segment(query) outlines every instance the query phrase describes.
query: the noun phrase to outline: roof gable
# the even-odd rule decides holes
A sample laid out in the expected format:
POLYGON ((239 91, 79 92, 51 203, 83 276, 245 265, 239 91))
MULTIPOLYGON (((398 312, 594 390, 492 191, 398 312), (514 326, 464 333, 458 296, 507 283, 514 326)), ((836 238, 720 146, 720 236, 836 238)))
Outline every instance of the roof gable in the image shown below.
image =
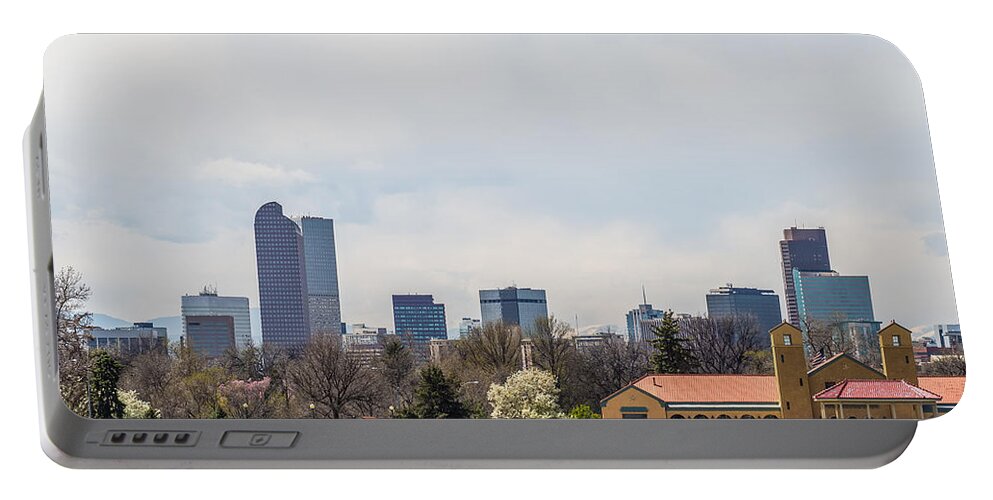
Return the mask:
POLYGON ((648 375, 632 384, 658 399, 667 403, 778 403, 778 392, 775 377, 770 375, 733 375, 711 374, 674 374, 672 375, 648 375))
POLYGON ((883 380, 847 379, 819 392, 813 396, 813 400, 866 400, 870 399, 893 400, 940 400, 941 396, 901 380, 883 380))
POLYGON ((881 378, 885 378, 885 374, 863 363, 854 357, 844 352, 842 352, 831 357, 811 369, 807 373, 808 377, 813 375, 832 365, 837 363, 844 359, 848 360, 859 366, 876 374, 881 378))

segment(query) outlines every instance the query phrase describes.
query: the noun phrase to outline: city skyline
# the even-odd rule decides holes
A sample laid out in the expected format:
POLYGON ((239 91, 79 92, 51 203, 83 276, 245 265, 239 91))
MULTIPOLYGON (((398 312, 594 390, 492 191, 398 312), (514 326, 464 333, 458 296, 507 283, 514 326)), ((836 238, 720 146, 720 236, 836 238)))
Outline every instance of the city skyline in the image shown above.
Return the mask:
POLYGON ((53 232, 56 265, 74 265, 93 288, 92 310, 133 321, 178 314, 177 298, 207 282, 259 306, 250 214, 263 203, 279 199, 297 212, 334 219, 343 321, 389 326, 391 294, 428 292, 447 305, 450 332, 462 316, 478 317, 477 290, 519 284, 548 290, 550 313, 568 321, 578 313, 582 326, 610 325, 622 332, 625 313, 640 302, 642 284, 657 307, 696 314, 706 311, 705 291, 728 282, 784 293, 777 243, 783 228, 801 222, 830 229, 832 264, 846 274, 871 276, 876 318, 917 326, 957 322, 930 151, 915 79, 880 47, 812 36, 770 53, 719 41, 616 37, 608 43, 565 37, 536 53, 528 39, 471 38, 458 48, 429 38, 379 38, 375 65, 364 61, 368 41, 343 36, 334 44, 305 48, 296 59, 274 61, 262 52, 219 69, 212 64, 226 48, 202 44, 181 59, 165 57, 186 42, 154 37, 137 41, 148 61, 94 39, 50 56, 60 63, 46 83, 51 141, 53 232), (123 88, 113 73, 87 72, 95 58, 110 56, 125 67, 164 77, 123 88), (80 85, 98 86, 114 101, 76 102, 71 92, 80 85), (218 96, 198 83, 207 78, 224 88, 251 81, 251 93, 218 96), (810 51, 824 44, 849 56, 807 66, 810 51), (555 59, 555 50, 584 52, 585 64, 555 59), (190 122, 189 105, 213 119, 190 122), (382 78, 382 67, 392 68, 401 79, 382 78), (69 132, 72 123, 101 123, 69 132), (284 74, 307 74, 307 79, 286 80, 284 74), (265 70, 277 65, 288 70, 279 74, 265 70), (350 67, 347 76, 329 68, 350 67))

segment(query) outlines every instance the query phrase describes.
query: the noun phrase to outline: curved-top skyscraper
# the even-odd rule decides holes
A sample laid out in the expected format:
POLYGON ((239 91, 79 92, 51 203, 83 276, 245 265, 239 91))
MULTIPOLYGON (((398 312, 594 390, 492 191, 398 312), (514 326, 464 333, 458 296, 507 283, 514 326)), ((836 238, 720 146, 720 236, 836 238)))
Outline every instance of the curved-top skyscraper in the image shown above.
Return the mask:
POLYGON ((270 202, 261 206, 256 213, 254 224, 261 319, 262 343, 284 347, 292 351, 302 348, 310 338, 310 325, 307 301, 307 285, 303 235, 300 226, 284 214, 280 203, 270 202))

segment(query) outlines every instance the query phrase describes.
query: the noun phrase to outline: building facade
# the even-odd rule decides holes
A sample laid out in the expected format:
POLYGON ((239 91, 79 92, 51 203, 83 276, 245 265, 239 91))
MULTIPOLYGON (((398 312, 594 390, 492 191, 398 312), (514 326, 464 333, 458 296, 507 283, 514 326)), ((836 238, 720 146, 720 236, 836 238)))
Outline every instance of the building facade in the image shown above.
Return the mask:
POLYGON ((184 315, 183 320, 185 342, 193 351, 202 356, 209 359, 219 358, 236 346, 235 325, 233 317, 224 315, 184 315))
POLYGON ((307 300, 311 334, 338 334, 341 330, 341 317, 334 228, 333 219, 305 216, 298 219, 303 237, 305 272, 307 291, 307 300))
POLYGON ((464 317, 460 320, 459 327, 459 338, 463 338, 467 336, 472 331, 481 328, 482 324, 481 320, 468 317, 464 317))
POLYGON ((946 349, 955 349, 961 347, 962 341, 961 329, 959 324, 938 324, 933 326, 931 334, 922 339, 927 347, 941 348, 946 349))
POLYGON ((816 323, 830 327, 842 335, 848 335, 847 343, 853 346, 853 353, 862 359, 878 350, 877 338, 876 334, 880 327, 880 322, 875 321, 868 276, 848 276, 833 272, 812 272, 795 270, 794 275, 797 307, 800 319, 800 327, 807 335, 810 327, 816 323))
POLYGON ((798 310, 794 281, 794 270, 823 272, 831 269, 825 228, 808 229, 791 227, 784 230, 784 238, 780 242, 780 246, 785 294, 789 323, 799 327, 801 323, 801 317, 798 310))
POLYGON ((189 337, 186 328, 186 317, 191 316, 229 316, 233 319, 234 327, 234 342, 237 349, 243 349, 252 343, 249 301, 248 297, 221 296, 214 290, 206 288, 197 295, 184 295, 181 299, 181 314, 183 318, 183 337, 189 337))
POLYGON ((310 327, 303 234, 297 223, 283 214, 282 206, 275 202, 268 202, 256 211, 254 226, 261 320, 262 339, 264 344, 271 344, 294 351, 304 348, 310 337, 310 327))
MULTIPOLYGON (((759 332, 766 333, 783 321, 779 297, 771 290, 742 287, 736 287, 729 284, 725 286, 710 290, 706 297, 708 316, 712 318, 717 318, 727 316, 749 316, 754 318, 759 332)), ((762 335, 762 339, 767 339, 767 335, 762 335)))
POLYGON ((536 320, 548 317, 547 299, 545 290, 526 288, 509 287, 501 289, 479 290, 481 313, 481 323, 485 324, 490 322, 501 321, 506 324, 520 326, 523 336, 529 336, 535 325, 536 320))
POLYGON ((814 366, 809 366, 799 340, 803 332, 790 324, 782 323, 769 333, 775 375, 680 374, 662 375, 647 375, 601 400, 601 413, 604 418, 745 419, 811 418, 878 419, 927 419, 946 413, 957 404, 963 393, 965 377, 917 377, 909 330, 893 322, 879 332, 880 357, 883 361, 883 371, 876 370, 845 354, 836 355, 814 366))
POLYGON ((91 349, 102 349, 117 352, 128 356, 141 354, 160 348, 164 348, 168 345, 167 334, 167 329, 163 327, 155 327, 152 323, 144 322, 138 322, 129 327, 121 327, 110 329, 95 328, 88 331, 87 345, 91 349))
POLYGON ((627 337, 628 342, 641 342, 651 340, 654 336, 651 327, 659 325, 664 315, 664 311, 654 309, 650 303, 639 304, 638 308, 630 310, 626 315, 627 337))
POLYGON ((394 332, 418 354, 422 359, 426 359, 429 354, 429 345, 432 339, 447 339, 447 327, 444 304, 435 303, 432 295, 421 295, 416 294, 412 295, 392 295, 394 322, 394 332))

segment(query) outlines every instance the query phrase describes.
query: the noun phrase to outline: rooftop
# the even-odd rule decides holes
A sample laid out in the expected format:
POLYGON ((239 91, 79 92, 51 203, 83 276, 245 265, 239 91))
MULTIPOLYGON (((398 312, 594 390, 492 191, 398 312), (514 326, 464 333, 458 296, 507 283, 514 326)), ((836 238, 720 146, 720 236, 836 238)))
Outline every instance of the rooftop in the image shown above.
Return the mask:
POLYGON ((831 387, 821 391, 813 396, 814 400, 832 400, 843 399, 858 400, 875 399, 888 400, 899 399, 920 400, 925 399, 936 400, 943 399, 940 395, 910 384, 902 380, 886 380, 846 379, 831 387))

